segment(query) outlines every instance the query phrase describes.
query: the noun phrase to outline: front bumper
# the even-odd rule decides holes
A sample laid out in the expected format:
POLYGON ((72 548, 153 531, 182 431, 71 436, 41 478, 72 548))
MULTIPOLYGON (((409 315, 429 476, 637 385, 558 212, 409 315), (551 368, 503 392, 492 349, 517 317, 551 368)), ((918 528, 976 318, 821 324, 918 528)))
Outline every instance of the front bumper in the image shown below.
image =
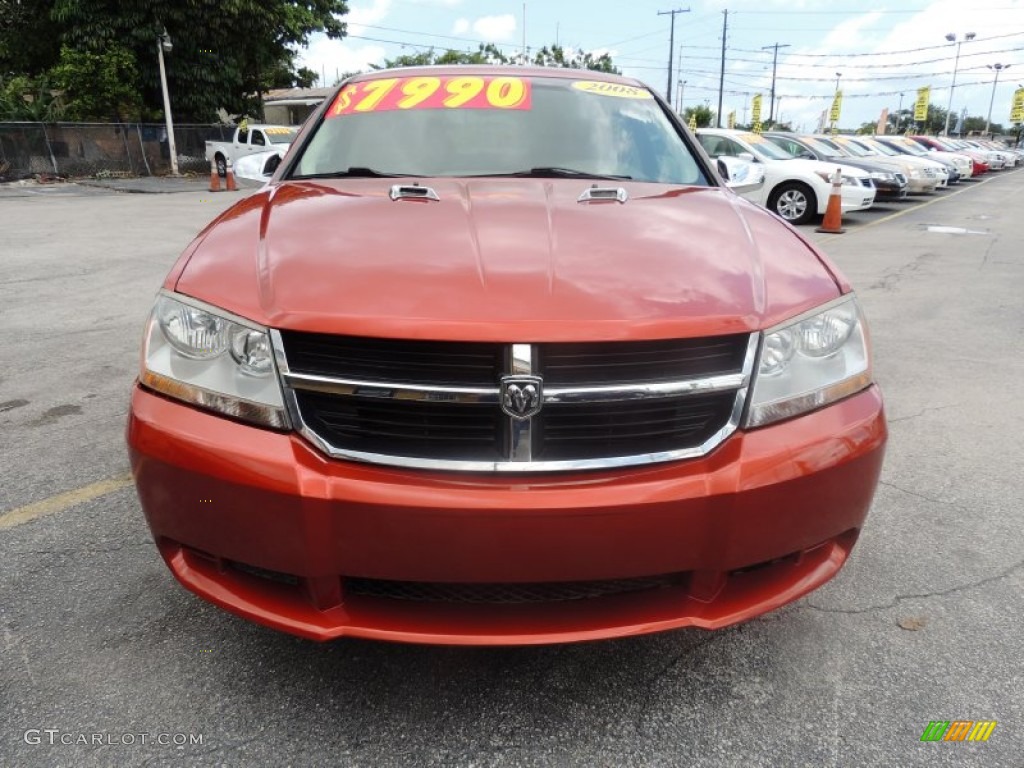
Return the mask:
POLYGON ((874 387, 813 414, 732 437, 703 459, 626 470, 518 478, 411 471, 329 460, 296 436, 252 428, 134 388, 127 432, 132 466, 142 506, 161 553, 174 575, 190 590, 225 609, 265 625, 317 640, 351 636, 397 641, 454 644, 534 644, 616 637, 686 626, 714 629, 747 620, 798 598, 830 579, 845 562, 866 516, 879 475, 886 437, 882 401, 874 387), (658 588, 583 599, 523 604, 428 602, 351 593, 347 586, 367 580, 382 584, 542 584, 670 576, 658 588))
POLYGON ((908 194, 930 194, 935 192, 938 186, 938 181, 934 178, 910 178, 908 181, 908 194))
POLYGON ((875 180, 876 194, 875 201, 892 200, 901 200, 907 197, 908 191, 908 184, 895 181, 881 180, 875 180))
MULTIPOLYGON (((871 207, 875 201, 876 191, 874 187, 868 187, 848 185, 841 186, 841 210, 844 212, 849 212, 865 210, 871 207)), ((824 213, 825 209, 823 208, 819 212, 824 213)), ((827 205, 827 196, 824 201, 827 205)))

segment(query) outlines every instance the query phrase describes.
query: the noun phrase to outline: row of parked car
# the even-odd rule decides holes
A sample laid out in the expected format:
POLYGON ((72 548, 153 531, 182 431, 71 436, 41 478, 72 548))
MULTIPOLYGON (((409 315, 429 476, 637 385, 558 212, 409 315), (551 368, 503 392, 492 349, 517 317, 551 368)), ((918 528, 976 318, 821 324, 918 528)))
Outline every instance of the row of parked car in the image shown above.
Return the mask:
POLYGON ((831 190, 831 179, 837 168, 841 176, 841 205, 843 213, 868 209, 877 202, 900 200, 909 195, 925 195, 988 172, 1017 167, 1024 163, 1024 153, 990 141, 923 136, 893 136, 803 135, 786 132, 755 133, 722 129, 699 129, 696 136, 711 158, 738 158, 764 167, 764 184, 740 193, 747 198, 768 208, 792 224, 804 224, 825 212, 831 190))

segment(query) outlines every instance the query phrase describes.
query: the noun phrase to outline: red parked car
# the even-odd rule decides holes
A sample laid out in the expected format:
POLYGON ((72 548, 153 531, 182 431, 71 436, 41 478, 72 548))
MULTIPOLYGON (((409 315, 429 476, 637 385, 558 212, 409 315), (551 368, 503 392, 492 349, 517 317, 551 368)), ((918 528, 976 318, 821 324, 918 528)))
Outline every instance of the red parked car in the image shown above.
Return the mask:
POLYGON ((140 501, 160 552, 176 579, 201 597, 260 624, 321 641, 342 636, 447 644, 531 644, 607 638, 691 626, 713 629, 745 621, 799 598, 832 578, 847 560, 865 520, 880 472, 887 432, 863 314, 847 281, 816 247, 776 216, 737 197, 673 112, 645 86, 631 79, 573 70, 469 67, 376 71, 347 80, 309 121, 266 187, 235 205, 199 234, 167 276, 145 331, 141 373, 132 393, 127 438, 140 501))
POLYGON ((908 137, 927 149, 933 149, 940 152, 951 152, 965 155, 971 159, 972 169, 972 177, 977 177, 989 171, 990 167, 982 153, 975 151, 969 151, 965 149, 948 143, 939 138, 921 135, 912 135, 908 137))

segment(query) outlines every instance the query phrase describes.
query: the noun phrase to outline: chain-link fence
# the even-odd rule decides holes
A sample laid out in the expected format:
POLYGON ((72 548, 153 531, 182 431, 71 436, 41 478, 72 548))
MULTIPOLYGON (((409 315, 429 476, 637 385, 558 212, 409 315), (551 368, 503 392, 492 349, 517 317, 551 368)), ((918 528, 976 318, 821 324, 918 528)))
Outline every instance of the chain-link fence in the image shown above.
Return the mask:
MULTIPOLYGON (((170 158, 165 124, 125 123, 107 124, 0 122, 0 180, 27 178, 36 174, 75 177, 106 175, 143 176, 162 175, 170 172, 170 158)), ((235 127, 218 125, 174 125, 174 132, 179 172, 208 173, 209 161, 205 159, 205 142, 209 140, 230 140, 235 127)))

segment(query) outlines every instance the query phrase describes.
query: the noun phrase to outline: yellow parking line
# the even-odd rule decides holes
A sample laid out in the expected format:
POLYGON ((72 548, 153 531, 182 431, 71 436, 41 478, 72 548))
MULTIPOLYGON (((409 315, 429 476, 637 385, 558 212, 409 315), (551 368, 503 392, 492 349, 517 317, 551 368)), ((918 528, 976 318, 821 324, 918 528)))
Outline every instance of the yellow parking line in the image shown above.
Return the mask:
POLYGON ((0 531, 46 516, 58 513, 77 505, 124 488, 132 483, 132 476, 128 474, 101 481, 47 498, 0 514, 0 531))
POLYGON ((848 231, 852 233, 895 219, 933 204, 947 200, 952 197, 979 187, 984 184, 992 180, 994 176, 977 182, 973 182, 970 186, 958 190, 953 192, 947 192, 941 196, 916 205, 912 207, 889 215, 862 225, 848 231))

